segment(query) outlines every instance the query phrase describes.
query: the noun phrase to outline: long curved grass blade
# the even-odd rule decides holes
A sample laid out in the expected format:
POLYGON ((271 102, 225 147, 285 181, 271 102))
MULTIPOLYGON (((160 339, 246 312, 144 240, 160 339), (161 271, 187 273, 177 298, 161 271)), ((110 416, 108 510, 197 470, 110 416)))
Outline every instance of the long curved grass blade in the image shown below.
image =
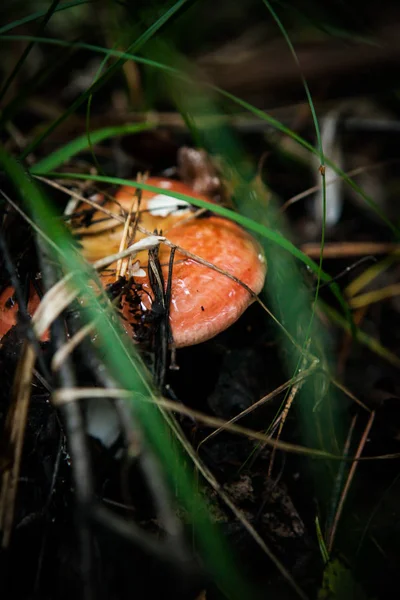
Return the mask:
POLYGON ((320 130, 315 108, 310 90, 307 82, 303 74, 300 63, 293 45, 287 32, 279 18, 268 0, 262 0, 265 5, 277 24, 289 48, 293 58, 298 68, 301 79, 307 98, 310 108, 316 133, 318 150, 320 154, 321 163, 322 167, 325 163, 320 130))
MULTIPOLYGON (((187 74, 183 73, 176 68, 156 61, 125 52, 105 48, 91 44, 79 42, 68 42, 63 40, 44 38, 32 38, 32 36, 14 35, 0 35, 0 39, 7 40, 34 40, 39 43, 89 50, 102 54, 109 54, 115 57, 127 60, 131 59, 141 64, 160 70, 174 77, 190 83, 194 82, 187 74)), ((268 124, 275 129, 288 136, 313 154, 319 156, 318 150, 298 134, 267 113, 225 90, 204 81, 204 86, 236 104, 268 124)), ((341 169, 325 155, 325 164, 330 166, 367 204, 375 213, 392 231, 400 239, 400 230, 386 215, 375 201, 369 196, 341 169)), ((62 121, 57 121, 51 125, 51 131, 47 130, 40 139, 35 140, 34 145, 29 147, 24 153, 24 157, 41 143, 58 125, 62 121)), ((65 118, 74 112, 77 107, 73 105, 68 110, 65 118)), ((83 103, 90 93, 96 90, 90 87, 82 101, 83 103)), ((95 89, 99 89, 104 81, 99 80, 95 85, 95 89)))
MULTIPOLYGON (((222 95, 259 118, 267 122, 276 129, 289 136, 300 145, 315 155, 319 156, 318 152, 310 143, 278 121, 269 115, 245 101, 226 91, 219 88, 213 88, 222 95)), ((366 203, 385 224, 395 233, 397 237, 400 237, 400 229, 393 223, 390 220, 382 210, 379 205, 358 186, 355 181, 326 156, 325 157, 325 164, 332 168, 357 194, 361 196, 366 203)))
MULTIPOLYGON (((244 227, 257 233, 282 247, 310 268, 313 272, 318 273, 319 267, 311 258, 306 255, 281 234, 251 219, 222 206, 210 203, 187 195, 166 189, 162 190, 154 186, 144 183, 135 181, 134 184, 137 188, 157 193, 161 192, 165 195, 183 200, 201 208, 205 208, 220 215, 235 221, 244 227)), ((114 185, 132 185, 132 180, 114 177, 89 174, 61 173, 51 173, 47 172, 47 177, 53 177, 69 179, 74 179, 91 180, 114 185)), ((322 277, 324 281, 331 282, 331 277, 326 273, 322 272, 322 277)), ((35 170, 35 175, 43 174, 35 170)))
MULTIPOLYGON (((321 165, 322 187, 322 198, 323 202, 322 215, 322 222, 319 265, 321 271, 322 270, 323 254, 325 239, 326 207, 326 194, 325 171, 325 158, 322 143, 321 134, 314 104, 310 90, 301 68, 296 52, 288 34, 281 21, 268 0, 262 0, 265 5, 277 24, 289 48, 293 58, 298 68, 299 74, 306 94, 312 117, 316 134, 318 151, 321 165)), ((315 293, 315 301, 318 299, 320 284, 321 280, 319 271, 315 293)), ((314 304, 311 322, 315 312, 315 304, 314 304)))
POLYGON ((156 124, 148 123, 137 123, 135 124, 128 124, 120 126, 113 126, 107 127, 90 132, 90 142, 86 134, 85 134, 73 140, 55 151, 34 165, 30 170, 32 174, 46 174, 50 171, 57 168, 74 156, 90 147, 90 144, 96 144, 109 138, 119 136, 133 134, 153 128, 156 124))
MULTIPOLYGON (((349 322, 350 327, 353 329, 352 320, 348 318, 349 309, 346 301, 342 295, 338 286, 332 279, 330 275, 326 273, 309 257, 300 250, 291 242, 280 233, 271 229, 252 219, 244 216, 224 207, 217 205, 212 205, 202 200, 179 193, 161 189, 144 183, 135 182, 135 186, 142 189, 159 193, 183 200, 201 208, 206 208, 220 215, 235 221, 244 227, 260 235, 278 245, 298 259, 308 267, 316 274, 320 273, 321 279, 325 282, 330 283, 331 290, 339 302, 349 322)), ((77 179, 98 181, 104 183, 109 183, 113 185, 133 185, 131 180, 112 177, 88 174, 88 175, 69 173, 47 173, 47 177, 54 177, 70 179, 77 179)))
MULTIPOLYGON (((264 119, 276 126, 279 130, 283 131, 289 135, 294 139, 311 150, 314 154, 316 152, 314 148, 299 136, 287 128, 278 121, 267 115, 261 111, 252 107, 253 110, 263 115, 264 119)), ((141 59, 137 57, 139 62, 153 66, 157 65, 158 67, 179 78, 187 81, 188 77, 173 67, 169 67, 153 61, 145 59, 141 59)), ((313 261, 312 261, 307 257, 306 259, 301 252, 292 245, 290 245, 290 249, 291 253, 304 262, 319 276, 320 271, 313 261)), ((332 284, 331 288, 342 307, 350 323, 352 322, 347 304, 341 294, 339 288, 336 284, 332 284)), ((102 54, 114 54, 118 56, 128 56, 128 53, 123 53, 116 51, 102 49, 102 54)), ((231 95, 213 86, 209 86, 213 89, 228 97, 231 95)), ((290 244, 285 238, 281 238, 281 245, 283 248, 285 243, 290 244)), ((233 100, 240 104, 242 101, 232 96, 233 100)), ((329 276, 324 276, 323 281, 330 281, 329 276)), ((79 44, 80 47, 91 47, 91 45, 79 44)), ((265 233, 261 233, 264 237, 268 237, 265 233)), ((249 225, 244 225, 250 228, 253 228, 249 225)), ((27 148, 24 153, 24 156, 27 152, 27 148)), ((45 133, 43 137, 46 137, 47 133, 45 133)), ((53 125, 56 126, 55 122, 53 125)))

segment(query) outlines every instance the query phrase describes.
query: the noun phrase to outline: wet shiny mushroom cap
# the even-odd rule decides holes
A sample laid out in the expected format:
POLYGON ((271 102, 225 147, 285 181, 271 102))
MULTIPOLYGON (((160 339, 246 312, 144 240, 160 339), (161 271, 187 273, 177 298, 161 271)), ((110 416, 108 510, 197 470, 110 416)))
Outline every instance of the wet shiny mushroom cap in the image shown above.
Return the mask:
MULTIPOLYGON (((186 256, 178 250, 175 254, 172 275, 172 293, 170 309, 170 322, 175 344, 177 348, 200 343, 209 339, 226 329, 235 322, 252 302, 254 298, 244 286, 225 275, 186 256)), ((260 246, 248 233, 235 223, 223 218, 213 216, 194 220, 173 228, 168 235, 169 241, 225 271, 240 281, 257 294, 261 291, 265 278, 267 265, 260 246)), ((159 256, 162 267, 165 285, 167 285, 170 248, 161 244, 159 256)), ((151 306, 150 297, 152 293, 148 277, 137 279, 142 283, 143 292, 141 297, 144 307, 149 310, 151 306)), ((130 317, 129 306, 124 306, 123 313, 128 322, 130 317)))

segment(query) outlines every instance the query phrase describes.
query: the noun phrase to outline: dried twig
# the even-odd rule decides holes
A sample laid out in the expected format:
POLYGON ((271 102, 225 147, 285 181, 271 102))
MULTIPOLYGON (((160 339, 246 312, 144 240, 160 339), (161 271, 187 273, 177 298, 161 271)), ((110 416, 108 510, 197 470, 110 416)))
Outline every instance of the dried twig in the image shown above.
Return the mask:
MULTIPOLYGON (((270 393, 266 395, 225 423, 228 425, 235 423, 239 420, 250 414, 265 404, 290 387, 302 381, 314 371, 317 365, 314 362, 310 367, 302 372, 299 372, 297 375, 278 387, 270 393)), ((224 430, 222 428, 218 428, 202 440, 198 446, 197 451, 199 450, 201 446, 224 430)))
MULTIPOLYGON (((337 509, 332 527, 328 534, 327 547, 329 554, 332 550, 337 528, 343 509, 345 501, 357 468, 358 461, 357 460, 351 464, 349 472, 337 509)), ((356 460, 360 458, 366 443, 370 431, 375 417, 375 411, 372 411, 370 415, 356 452, 355 456, 356 460)))
MULTIPOLYGON (((377 242, 345 242, 331 243, 327 242, 324 246, 323 251, 323 258, 329 259, 333 259, 367 255, 371 255, 391 253, 400 253, 400 245, 395 243, 377 242)), ((303 244, 300 248, 303 253, 313 258, 319 258, 321 254, 321 248, 320 244, 309 243, 307 244, 303 244)))
POLYGON ((11 455, 11 465, 3 470, 1 481, 0 506, 0 528, 2 532, 2 545, 5 549, 9 545, 13 524, 15 504, 21 463, 23 444, 30 398, 33 370, 36 358, 32 344, 25 342, 15 375, 11 404, 7 416, 3 438, 4 446, 11 455))
MULTIPOLYGON (((303 383, 304 379, 296 379, 295 383, 294 383, 286 400, 281 416, 278 430, 276 439, 279 440, 288 414, 294 400, 303 383)), ((276 447, 272 448, 271 456, 268 471, 268 477, 271 477, 274 461, 276 451, 276 447)), ((305 357, 303 357, 301 361, 300 365, 298 369, 298 374, 303 372, 305 369, 305 357)), ((307 343, 307 350, 310 344, 310 338, 307 343)), ((316 364, 315 362, 313 366, 315 368, 316 364)))

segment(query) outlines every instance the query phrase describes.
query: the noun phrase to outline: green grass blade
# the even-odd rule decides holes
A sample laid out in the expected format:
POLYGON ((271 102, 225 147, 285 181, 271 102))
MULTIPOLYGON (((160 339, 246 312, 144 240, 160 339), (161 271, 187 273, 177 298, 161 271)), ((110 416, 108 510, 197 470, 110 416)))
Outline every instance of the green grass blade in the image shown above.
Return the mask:
MULTIPOLYGON (((92 155, 93 163, 98 173, 104 174, 95 154, 94 147, 95 142, 91 134, 90 127, 90 123, 91 109, 93 98, 93 93, 91 93, 88 98, 87 102, 86 113, 86 135, 91 155, 92 155)), ((110 57, 108 53, 103 59, 95 75, 94 80, 95 81, 100 77, 110 57)))
POLYGON ((318 150, 320 155, 321 165, 324 165, 324 155, 322 147, 322 143, 319 125, 314 105, 307 81, 306 80, 302 71, 296 52, 287 32, 279 18, 268 0, 262 0, 265 5, 277 24, 289 48, 293 58, 298 68, 301 79, 307 98, 310 108, 316 133, 318 150))
MULTIPOLYGON (((286 30, 281 21, 273 9, 268 0, 262 0, 277 24, 288 46, 298 70, 306 95, 310 109, 317 139, 317 147, 321 166, 322 186, 322 224, 321 231, 320 252, 317 277, 317 283, 308 326, 304 336, 304 350, 311 341, 311 337, 321 282, 321 277, 323 261, 323 252, 325 241, 326 209, 326 191, 325 168, 325 160, 320 130, 318 120, 311 93, 307 82, 304 75, 294 47, 286 30)), ((346 317, 351 327, 354 336, 356 332, 355 325, 349 308, 345 300, 343 306, 345 310, 346 317)), ((301 416, 307 423, 309 419, 309 408, 304 402, 299 405, 302 410, 300 412, 301 416)), ((301 366, 301 362, 302 358, 299 356, 297 364, 295 366, 294 373, 297 373, 301 366)), ((337 287, 336 292, 341 301, 341 294, 337 287)))
MULTIPOLYGON (((291 130, 268 114, 245 101, 226 91, 219 88, 213 88, 222 95, 264 121, 279 131, 289 136, 300 145, 308 150, 319 157, 319 152, 309 143, 300 136, 291 130)), ((390 228, 397 238, 400 238, 400 229, 393 223, 389 219, 376 202, 369 196, 341 169, 333 162, 329 158, 325 156, 325 164, 330 166, 357 194, 361 196, 366 203, 385 224, 390 228)))
POLYGON ((317 536, 318 543, 323 561, 326 563, 329 561, 329 553, 326 546, 321 528, 321 527, 318 515, 317 515, 315 519, 316 532, 317 536))
POLYGON ((141 123, 137 124, 128 124, 120 126, 113 126, 107 127, 90 132, 90 139, 89 141, 87 133, 73 140, 50 154, 45 158, 35 164, 30 170, 32 174, 38 174, 45 175, 49 172, 57 168, 74 156, 90 147, 90 143, 96 144, 112 137, 133 134, 153 128, 156 124, 148 123, 141 123))
MULTIPOLYGON (((218 205, 212 205, 199 199, 179 193, 166 190, 161 190, 157 187, 142 183, 135 182, 135 186, 141 189, 151 191, 173 197, 184 200, 196 206, 210 210, 220 215, 233 220, 248 229, 260 235, 274 243, 290 253, 293 257, 298 259, 315 273, 320 273, 322 281, 330 282, 332 278, 319 267, 311 258, 306 255, 281 234, 265 226, 250 218, 246 217, 231 210, 218 205)), ((91 180, 114 185, 132 185, 132 180, 112 177, 88 174, 60 173, 45 173, 49 177, 72 179, 91 180)), ((346 301, 343 297, 337 284, 332 283, 330 287, 345 313, 347 315, 349 311, 348 305, 346 301)))
MULTIPOLYGON (((263 186, 245 183, 254 177, 246 161, 243 161, 244 153, 239 141, 231 130, 223 125, 214 127, 198 126, 196 122, 196 115, 211 116, 219 112, 212 99, 194 81, 189 85, 178 86, 179 82, 175 79, 169 82, 168 89, 171 97, 180 112, 186 120, 190 119, 190 130, 207 150, 213 155, 221 156, 229 168, 221 168, 222 178, 233 191, 234 198, 241 214, 252 218, 258 225, 264 225, 270 230, 270 222, 275 222, 277 214, 273 207, 272 199, 268 202, 269 208, 263 206, 263 186)), ((180 72, 189 72, 190 66, 185 60, 168 45, 158 42, 157 47, 157 54, 170 63, 179 66, 180 72)), ((341 294, 338 286, 332 285, 332 291, 339 302, 347 318, 354 328, 352 316, 347 303, 341 294)), ((315 303, 314 303, 308 327, 304 327, 304 343, 307 344, 314 317, 315 303)), ((274 251, 274 260, 269 266, 276 266, 278 262, 275 250, 268 247, 264 240, 264 250, 267 256, 274 251)), ((287 269, 293 273, 292 281, 297 280, 298 285, 302 285, 295 273, 295 268, 291 269, 287 264, 287 269)), ((271 268, 269 280, 277 282, 281 279, 277 274, 277 279, 271 276, 271 268)), ((282 272, 286 272, 283 264, 285 260, 282 256, 282 272)), ((268 282, 266 291, 274 288, 268 282)), ((315 271, 319 280, 321 271, 315 271)), ((311 305, 311 298, 304 301, 311 305)), ((320 256, 320 270, 322 259, 320 256)))
MULTIPOLYGON (((107 49, 99 46, 78 42, 69 42, 61 40, 44 38, 33 38, 39 43, 89 50, 102 54, 109 54, 118 58, 124 57, 125 60, 131 59, 138 63, 152 67, 188 83, 194 83, 191 78, 174 67, 125 52, 107 49)), ((267 113, 225 90, 206 82, 203 85, 234 103, 264 121, 277 130, 285 134, 312 153, 319 156, 319 151, 303 138, 267 113)), ((397 238, 400 238, 400 230, 386 215, 377 203, 360 188, 349 176, 327 157, 325 155, 325 164, 330 166, 366 203, 385 224, 390 228, 397 238)), ((33 36, 5 35, 0 35, 0 39, 12 41, 17 40, 30 40, 33 36)), ((74 112, 76 107, 70 107, 65 118, 74 112)), ((90 88, 87 92, 83 102, 93 90, 90 88)), ((55 129, 59 123, 53 123, 51 131, 55 129)), ((47 137, 51 132, 47 131, 41 139, 47 137)), ((35 147, 39 144, 41 140, 35 140, 35 147)))
MULTIPOLYGON (((206 208, 217 214, 230 219, 277 244, 290 253, 310 268, 313 272, 318 273, 319 267, 311 258, 306 255, 281 234, 249 218, 235 212, 227 208, 214 204, 180 193, 173 191, 161 189, 148 184, 134 181, 135 187, 157 193, 161 192, 165 195, 180 199, 202 208, 206 208)), ((70 179, 92 180, 113 185, 132 185, 132 180, 120 178, 90 174, 60 173, 51 173, 47 172, 46 176, 51 177, 70 179)), ((322 278, 327 282, 331 281, 331 277, 326 273, 322 272, 322 278)), ((40 175, 43 174, 35 169, 35 174, 40 175)))
MULTIPOLYGON (((4 34, 20 26, 25 25, 34 21, 46 15, 49 9, 34 12, 27 16, 0 27, 0 34, 4 34)), ((62 4, 56 7, 54 11, 55 13, 63 11, 73 7, 85 4, 93 3, 96 0, 73 0, 73 1, 62 4)))
MULTIPOLYGON (((289 48, 293 58, 298 68, 302 83, 305 90, 313 121, 317 139, 317 144, 322 170, 323 209, 322 213, 323 217, 322 222, 320 252, 319 266, 322 271, 323 253, 325 238, 326 206, 326 188, 324 168, 325 160, 322 144, 321 134, 314 104, 310 90, 301 68, 296 52, 287 32, 268 0, 262 0, 277 24, 289 48)), ((320 284, 320 277, 318 273, 318 277, 315 295, 315 301, 318 297, 320 284)))

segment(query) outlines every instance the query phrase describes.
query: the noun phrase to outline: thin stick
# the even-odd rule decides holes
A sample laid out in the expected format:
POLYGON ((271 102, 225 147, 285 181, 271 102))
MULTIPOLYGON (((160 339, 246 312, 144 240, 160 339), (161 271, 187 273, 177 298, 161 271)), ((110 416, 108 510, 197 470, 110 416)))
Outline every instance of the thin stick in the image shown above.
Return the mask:
MULTIPOLYGON (((323 250, 323 258, 330 259, 343 258, 357 256, 383 254, 396 253, 400 253, 400 244, 395 243, 365 242, 340 242, 338 243, 325 243, 323 250)), ((321 252, 321 248, 319 244, 309 243, 300 246, 301 251, 312 258, 318 258, 321 252)))
POLYGON ((331 383, 341 391, 352 400, 369 413, 371 413, 372 412, 370 408, 355 396, 353 392, 352 392, 343 384, 334 378, 332 376, 330 379, 331 383))
MULTIPOLYGON (((276 440, 279 440, 289 411, 295 398, 303 383, 303 379, 296 381, 293 386, 286 401, 284 408, 282 412, 278 430, 276 440)), ((274 462, 276 451, 276 446, 272 450, 267 476, 271 477, 274 462)), ((303 357, 300 367, 298 370, 300 374, 304 370, 305 366, 305 357, 303 357)), ((309 340, 307 344, 307 349, 308 349, 310 342, 309 340)))
POLYGON ((72 337, 62 346, 54 353, 51 363, 51 368, 53 372, 58 371, 63 363, 66 359, 84 339, 88 335, 92 332, 96 325, 96 321, 92 321, 92 322, 85 325, 72 337))
MULTIPOLYGON (((330 540, 330 533, 332 529, 332 523, 334 522, 337 515, 338 499, 340 500, 341 492, 341 487, 345 474, 345 470, 347 466, 347 462, 343 461, 339 466, 335 479, 331 500, 331 509, 330 514, 327 519, 327 526, 326 528, 327 532, 326 539, 330 540)), ((343 455, 347 457, 349 455, 353 433, 359 415, 355 414, 352 419, 347 435, 343 450, 343 455)))
POLYGON ((15 503, 22 457, 23 444, 30 398, 31 385, 35 360, 35 351, 32 344, 25 342, 15 375, 13 389, 13 398, 7 414, 4 436, 4 443, 9 443, 9 449, 12 454, 10 468, 6 468, 3 472, 0 499, 0 528, 3 532, 2 539, 2 547, 6 548, 9 544, 13 526, 15 503))
POLYGON ((110 255, 91 264, 93 268, 99 271, 103 269, 119 259, 125 258, 143 250, 148 250, 158 246, 161 242, 165 242, 165 238, 162 236, 150 235, 146 238, 143 238, 126 249, 117 253, 110 255))
MULTIPOLYGON (((220 427, 235 434, 244 436, 263 443, 268 446, 275 447, 281 450, 321 458, 337 460, 343 460, 344 457, 321 450, 272 439, 262 433, 234 424, 229 424, 225 421, 216 417, 213 417, 192 409, 180 403, 163 398, 152 399, 136 394, 134 397, 131 392, 121 389, 109 389, 105 390, 97 388, 80 388, 77 387, 68 389, 58 389, 54 391, 52 398, 52 403, 56 406, 75 402, 80 399, 91 398, 120 398, 135 399, 135 401, 155 403, 158 406, 167 410, 189 416, 210 427, 220 427)), ((395 455, 390 455, 391 458, 398 457, 399 453, 395 455)))
MULTIPOLYGON (((261 406, 268 402, 294 384, 303 380, 316 368, 316 364, 314 362, 308 369, 300 373, 295 377, 282 384, 273 391, 263 397, 242 412, 225 423, 228 425, 233 424, 259 408, 261 406)), ((218 434, 224 429, 218 428, 201 441, 196 450, 199 451, 200 447, 218 434)))
MULTIPOLYGON (((372 171, 385 166, 398 162, 399 159, 393 159, 384 161, 371 165, 366 165, 358 167, 352 170, 345 173, 347 177, 353 177, 364 172, 372 171)), ((287 200, 280 208, 280 212, 284 212, 292 205, 300 200, 308 197, 322 188, 322 185, 315 185, 287 200)), ((326 187, 342 179, 342 175, 338 175, 326 182, 326 187)))
MULTIPOLYGON (((119 248, 119 253, 125 250, 129 235, 129 231, 133 214, 133 210, 136 202, 134 201, 137 199, 134 199, 131 204, 128 214, 126 218, 122 235, 119 248)), ((115 278, 116 282, 122 274, 121 271, 123 258, 119 258, 117 264, 115 278)), ((126 266, 125 269, 126 271, 126 266)))
POLYGON ((348 492, 356 471, 358 463, 357 459, 360 458, 365 445, 375 417, 375 411, 372 411, 366 426, 355 455, 356 461, 351 465, 346 483, 344 487, 338 506, 335 517, 329 536, 327 543, 328 552, 331 553, 339 521, 340 520, 344 505, 348 492))

